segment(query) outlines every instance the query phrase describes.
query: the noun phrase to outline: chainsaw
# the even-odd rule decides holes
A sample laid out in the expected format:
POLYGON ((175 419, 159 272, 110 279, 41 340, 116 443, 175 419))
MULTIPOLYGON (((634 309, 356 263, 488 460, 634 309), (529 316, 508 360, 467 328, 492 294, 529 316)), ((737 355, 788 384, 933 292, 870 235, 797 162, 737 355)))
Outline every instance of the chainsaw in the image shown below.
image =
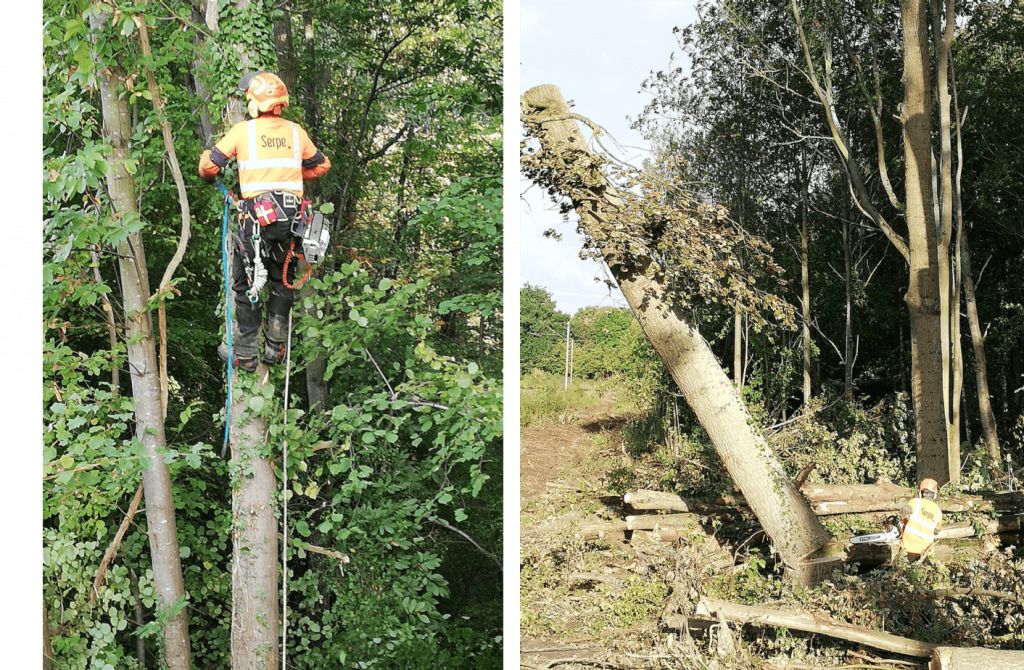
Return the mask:
POLYGON ((899 539, 902 533, 902 521, 897 517, 891 516, 886 519, 887 530, 883 532, 863 535, 851 537, 849 541, 852 544, 878 544, 887 543, 899 539))

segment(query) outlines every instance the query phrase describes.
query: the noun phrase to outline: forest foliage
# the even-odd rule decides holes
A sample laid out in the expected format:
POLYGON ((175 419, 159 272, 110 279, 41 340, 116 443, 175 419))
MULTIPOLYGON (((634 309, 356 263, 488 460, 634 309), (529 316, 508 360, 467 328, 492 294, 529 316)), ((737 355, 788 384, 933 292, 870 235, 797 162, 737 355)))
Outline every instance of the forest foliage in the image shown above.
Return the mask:
POLYGON ((194 174, 199 153, 228 128, 225 109, 243 72, 238 46, 284 78, 292 95, 285 117, 301 122, 335 166, 310 192, 332 206, 332 251, 296 304, 290 416, 283 428, 283 369, 274 370, 271 393, 249 403, 270 420, 269 455, 279 462, 281 440, 289 438, 290 534, 289 660, 292 667, 394 667, 395 659, 417 659, 418 667, 497 667, 501 643, 501 420, 501 43, 501 5, 490 0, 214 3, 215 27, 203 3, 44 3, 44 362, 44 598, 57 668, 158 668, 162 613, 156 605, 144 517, 138 515, 95 592, 96 571, 138 485, 142 466, 123 340, 124 318, 112 249, 132 231, 143 232, 154 287, 179 240, 179 207, 145 70, 154 72, 186 181, 193 235, 171 291, 150 301, 166 303, 169 386, 166 460, 171 468, 188 617, 194 667, 228 667, 231 612, 231 474, 221 455, 225 379, 215 349, 223 330, 220 248, 221 195, 194 174), (102 137, 96 76, 109 62, 121 65, 132 124, 128 169, 139 185, 139 218, 113 216, 105 182, 109 148, 102 137), (309 407, 305 367, 321 353, 326 402, 309 407), (88 16, 102 6, 114 14, 106 30, 90 30, 88 16), (351 564, 303 550, 306 544, 348 554, 351 564), (139 21, 147 28, 153 56, 140 54, 139 21))

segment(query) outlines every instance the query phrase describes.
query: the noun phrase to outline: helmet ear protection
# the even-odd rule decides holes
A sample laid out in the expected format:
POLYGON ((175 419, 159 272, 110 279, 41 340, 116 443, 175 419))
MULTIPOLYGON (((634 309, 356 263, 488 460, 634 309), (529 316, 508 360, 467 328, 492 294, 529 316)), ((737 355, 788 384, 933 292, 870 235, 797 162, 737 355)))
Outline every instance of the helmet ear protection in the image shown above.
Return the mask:
POLYGON ((254 119, 258 117, 260 112, 258 102, 253 99, 249 99, 247 106, 247 110, 250 117, 254 119))

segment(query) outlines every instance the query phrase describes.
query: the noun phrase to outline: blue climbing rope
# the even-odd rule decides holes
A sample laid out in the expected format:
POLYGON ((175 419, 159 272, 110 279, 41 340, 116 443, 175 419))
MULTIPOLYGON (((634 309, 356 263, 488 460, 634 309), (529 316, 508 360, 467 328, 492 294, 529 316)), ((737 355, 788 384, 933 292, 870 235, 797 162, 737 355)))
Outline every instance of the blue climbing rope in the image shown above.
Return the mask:
POLYGON ((230 193, 221 181, 216 181, 217 186, 224 196, 224 203, 222 223, 222 261, 225 293, 226 337, 226 343, 228 356, 227 367, 227 387, 225 416, 224 439, 223 450, 227 448, 229 442, 230 418, 232 399, 233 365, 233 330, 232 323, 230 278, 228 244, 229 211, 232 201, 230 193))

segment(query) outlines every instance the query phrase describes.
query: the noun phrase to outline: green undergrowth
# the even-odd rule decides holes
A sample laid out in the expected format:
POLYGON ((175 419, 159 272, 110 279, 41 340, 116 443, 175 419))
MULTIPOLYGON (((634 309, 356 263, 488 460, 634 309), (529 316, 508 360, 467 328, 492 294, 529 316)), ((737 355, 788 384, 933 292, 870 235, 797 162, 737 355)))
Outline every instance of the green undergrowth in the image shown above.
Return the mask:
POLYGON ((577 422, 582 414, 595 407, 607 396, 613 404, 607 413, 612 414, 625 412, 631 409, 623 394, 614 394, 614 390, 621 385, 621 380, 615 377, 592 379, 574 379, 566 391, 564 384, 564 377, 539 370, 535 370, 521 376, 520 401, 520 426, 525 427, 551 421, 556 421, 563 424, 577 422))

